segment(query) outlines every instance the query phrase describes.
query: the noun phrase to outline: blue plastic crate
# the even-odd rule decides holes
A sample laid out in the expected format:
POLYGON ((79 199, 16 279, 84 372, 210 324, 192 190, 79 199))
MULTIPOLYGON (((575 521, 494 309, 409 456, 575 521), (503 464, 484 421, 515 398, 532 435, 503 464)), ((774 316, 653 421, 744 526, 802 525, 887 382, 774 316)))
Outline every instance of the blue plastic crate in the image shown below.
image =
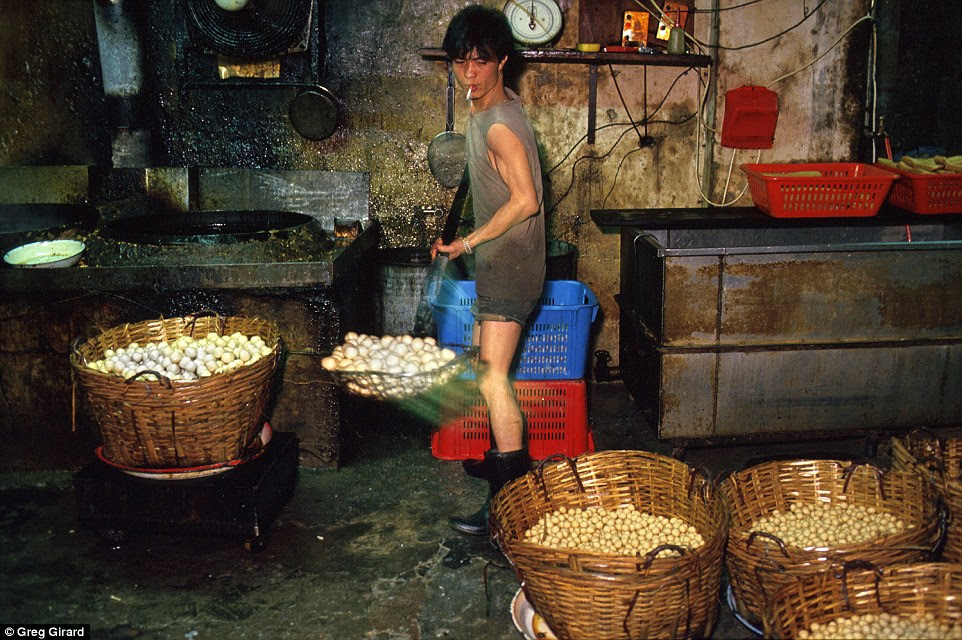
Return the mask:
MULTIPOLYGON (((540 305, 534 312, 521 338, 521 344, 514 368, 514 378, 520 380, 567 380, 583 378, 587 361, 589 332, 599 308, 597 298, 585 284, 571 280, 548 280, 545 285, 540 305)), ((432 306, 440 344, 459 352, 471 344, 474 321, 470 308, 476 298, 475 280, 449 281, 443 283, 437 299, 432 306)))

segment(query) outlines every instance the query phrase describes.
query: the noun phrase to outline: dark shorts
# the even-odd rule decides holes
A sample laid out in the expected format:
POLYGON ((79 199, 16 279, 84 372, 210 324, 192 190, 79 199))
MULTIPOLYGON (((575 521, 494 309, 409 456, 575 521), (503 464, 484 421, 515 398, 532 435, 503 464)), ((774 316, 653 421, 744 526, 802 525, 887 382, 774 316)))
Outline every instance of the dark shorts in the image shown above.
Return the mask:
POLYGON ((524 325, 534 309, 539 305, 541 299, 527 300, 511 300, 478 296, 470 309, 477 322, 488 321, 497 321, 501 322, 512 321, 524 325))

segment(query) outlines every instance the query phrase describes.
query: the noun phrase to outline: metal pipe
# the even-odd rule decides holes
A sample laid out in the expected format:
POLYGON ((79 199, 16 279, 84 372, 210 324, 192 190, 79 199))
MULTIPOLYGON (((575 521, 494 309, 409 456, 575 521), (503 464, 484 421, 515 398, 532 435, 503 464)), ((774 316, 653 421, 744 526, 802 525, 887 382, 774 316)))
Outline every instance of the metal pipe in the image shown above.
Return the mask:
MULTIPOLYGON (((710 24, 709 43, 709 54, 712 60, 709 71, 708 87, 706 97, 706 109, 705 118, 707 126, 714 129, 715 125, 717 89, 718 44, 720 28, 720 0, 712 0, 712 16, 710 24)), ((710 196, 714 174, 713 166, 713 156, 714 138, 710 132, 706 130, 703 170, 701 180, 701 192, 710 196)), ((710 206, 702 197, 701 206, 710 206)))

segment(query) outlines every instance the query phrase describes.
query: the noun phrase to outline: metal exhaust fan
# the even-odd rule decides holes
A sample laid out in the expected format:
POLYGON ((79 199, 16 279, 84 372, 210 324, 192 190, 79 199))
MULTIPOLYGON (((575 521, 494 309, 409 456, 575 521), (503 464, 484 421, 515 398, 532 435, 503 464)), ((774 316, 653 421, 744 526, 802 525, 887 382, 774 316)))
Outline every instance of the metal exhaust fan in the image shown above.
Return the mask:
POLYGON ((330 91, 321 85, 317 77, 323 61, 323 53, 317 50, 323 41, 320 22, 322 15, 317 0, 184 0, 190 38, 207 52, 218 56, 221 82, 213 84, 223 87, 256 86, 261 87, 297 88, 300 92, 289 102, 288 113, 291 123, 300 135, 313 140, 322 140, 333 134, 339 124, 339 109, 336 99, 330 91), (253 70, 245 77, 244 68, 253 70), (228 76, 232 82, 223 82, 228 76))
POLYGON ((244 59, 260 59, 273 57, 293 51, 305 49, 311 20, 311 2, 307 0, 186 0, 187 13, 193 37, 213 52, 244 59))

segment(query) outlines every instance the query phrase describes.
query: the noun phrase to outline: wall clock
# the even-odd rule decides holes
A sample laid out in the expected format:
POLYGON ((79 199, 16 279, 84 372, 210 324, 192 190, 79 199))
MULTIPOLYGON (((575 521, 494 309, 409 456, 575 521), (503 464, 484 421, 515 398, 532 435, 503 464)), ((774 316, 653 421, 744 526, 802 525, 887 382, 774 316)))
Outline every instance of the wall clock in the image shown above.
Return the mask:
POLYGON ((521 44, 537 46, 546 44, 558 37, 562 30, 563 20, 561 9, 555 0, 507 0, 503 11, 508 20, 515 40, 521 44))

